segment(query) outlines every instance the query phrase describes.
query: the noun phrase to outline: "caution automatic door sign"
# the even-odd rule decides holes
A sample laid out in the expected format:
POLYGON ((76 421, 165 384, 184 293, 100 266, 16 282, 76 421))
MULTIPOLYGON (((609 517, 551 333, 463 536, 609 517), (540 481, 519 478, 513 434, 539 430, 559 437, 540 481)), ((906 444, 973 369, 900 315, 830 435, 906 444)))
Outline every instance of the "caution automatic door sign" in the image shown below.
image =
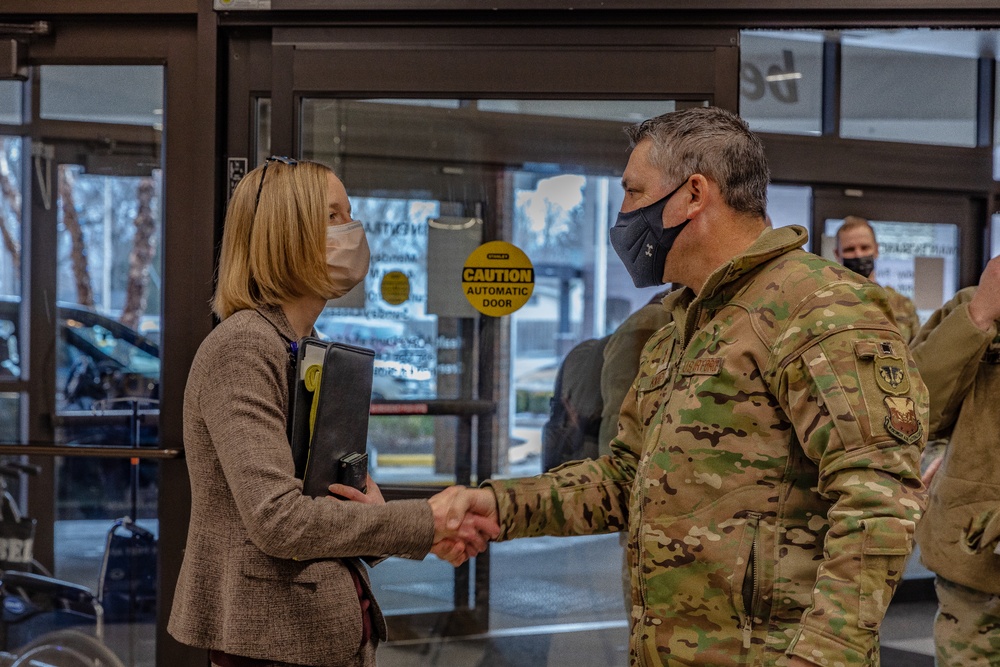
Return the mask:
POLYGON ((465 262, 462 275, 462 290, 471 305, 479 312, 489 316, 497 317, 511 314, 525 305, 533 292, 534 282, 534 272, 530 259, 517 247, 504 241, 491 241, 480 246, 471 253, 465 262))

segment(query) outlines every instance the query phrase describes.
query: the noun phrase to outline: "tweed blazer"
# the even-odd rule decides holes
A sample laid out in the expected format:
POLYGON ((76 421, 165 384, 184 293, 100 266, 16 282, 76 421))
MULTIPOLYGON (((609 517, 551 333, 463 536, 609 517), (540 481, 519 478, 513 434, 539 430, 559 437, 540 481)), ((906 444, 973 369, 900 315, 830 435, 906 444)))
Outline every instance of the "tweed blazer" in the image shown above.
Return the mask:
MULTIPOLYGON (((361 650, 362 625, 360 605, 350 569, 357 571, 368 596, 374 599, 362 557, 423 558, 432 545, 434 525, 429 503, 421 499, 373 505, 302 495, 302 482, 294 477, 294 467, 286 432, 290 346, 297 336, 279 306, 237 312, 221 323, 201 344, 190 370, 184 398, 183 424, 185 452, 193 492, 189 534, 167 629, 181 643, 243 656, 320 667, 362 666, 375 664, 371 647, 361 650)), ((373 600, 374 636, 386 639, 386 625, 373 600)))

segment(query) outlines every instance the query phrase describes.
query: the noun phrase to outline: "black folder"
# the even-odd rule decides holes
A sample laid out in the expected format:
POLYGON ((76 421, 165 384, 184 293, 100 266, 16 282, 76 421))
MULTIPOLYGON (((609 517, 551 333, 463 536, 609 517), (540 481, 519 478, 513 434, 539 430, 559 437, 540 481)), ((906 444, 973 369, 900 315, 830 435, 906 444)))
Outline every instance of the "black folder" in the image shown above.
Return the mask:
POLYGON ((314 497, 329 495, 328 486, 333 483, 345 483, 363 490, 366 482, 367 464, 366 448, 374 363, 374 350, 307 337, 299 341, 291 380, 288 431, 297 477, 303 480, 304 493, 314 497))

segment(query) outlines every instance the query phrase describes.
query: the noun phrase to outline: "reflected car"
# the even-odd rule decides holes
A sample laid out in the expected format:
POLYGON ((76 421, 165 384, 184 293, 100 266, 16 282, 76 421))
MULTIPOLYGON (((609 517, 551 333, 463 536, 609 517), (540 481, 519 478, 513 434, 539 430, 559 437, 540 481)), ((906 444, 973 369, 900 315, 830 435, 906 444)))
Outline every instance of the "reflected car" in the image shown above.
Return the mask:
MULTIPOLYGON (((132 329, 108 317, 82 306, 60 303, 58 307, 58 335, 61 341, 56 356, 56 414, 57 440, 64 443, 93 445, 110 444, 125 446, 140 444, 157 444, 157 430, 160 368, 159 346, 132 329)), ((18 377, 21 373, 19 346, 19 298, 0 298, 0 377, 18 377)))
POLYGON ((421 368, 412 364, 397 361, 376 359, 374 363, 372 394, 372 400, 413 400, 434 398, 436 393, 433 373, 428 368, 421 368))

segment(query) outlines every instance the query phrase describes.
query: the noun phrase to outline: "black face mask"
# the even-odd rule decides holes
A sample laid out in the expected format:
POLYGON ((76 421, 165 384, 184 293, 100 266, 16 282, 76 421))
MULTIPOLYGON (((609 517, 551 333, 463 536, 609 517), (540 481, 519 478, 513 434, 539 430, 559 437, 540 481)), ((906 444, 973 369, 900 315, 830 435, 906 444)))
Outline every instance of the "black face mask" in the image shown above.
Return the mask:
POLYGON ((688 182, 686 178, 679 186, 658 201, 630 212, 619 212, 615 225, 610 230, 610 242, 629 273, 636 287, 646 287, 664 284, 663 275, 666 258, 676 238, 690 220, 686 220, 679 225, 664 229, 662 219, 663 211, 668 200, 688 182))
POLYGON ((855 272, 867 278, 871 275, 874 270, 875 264, 875 259, 873 255, 850 258, 843 258, 843 265, 850 270, 855 272))

